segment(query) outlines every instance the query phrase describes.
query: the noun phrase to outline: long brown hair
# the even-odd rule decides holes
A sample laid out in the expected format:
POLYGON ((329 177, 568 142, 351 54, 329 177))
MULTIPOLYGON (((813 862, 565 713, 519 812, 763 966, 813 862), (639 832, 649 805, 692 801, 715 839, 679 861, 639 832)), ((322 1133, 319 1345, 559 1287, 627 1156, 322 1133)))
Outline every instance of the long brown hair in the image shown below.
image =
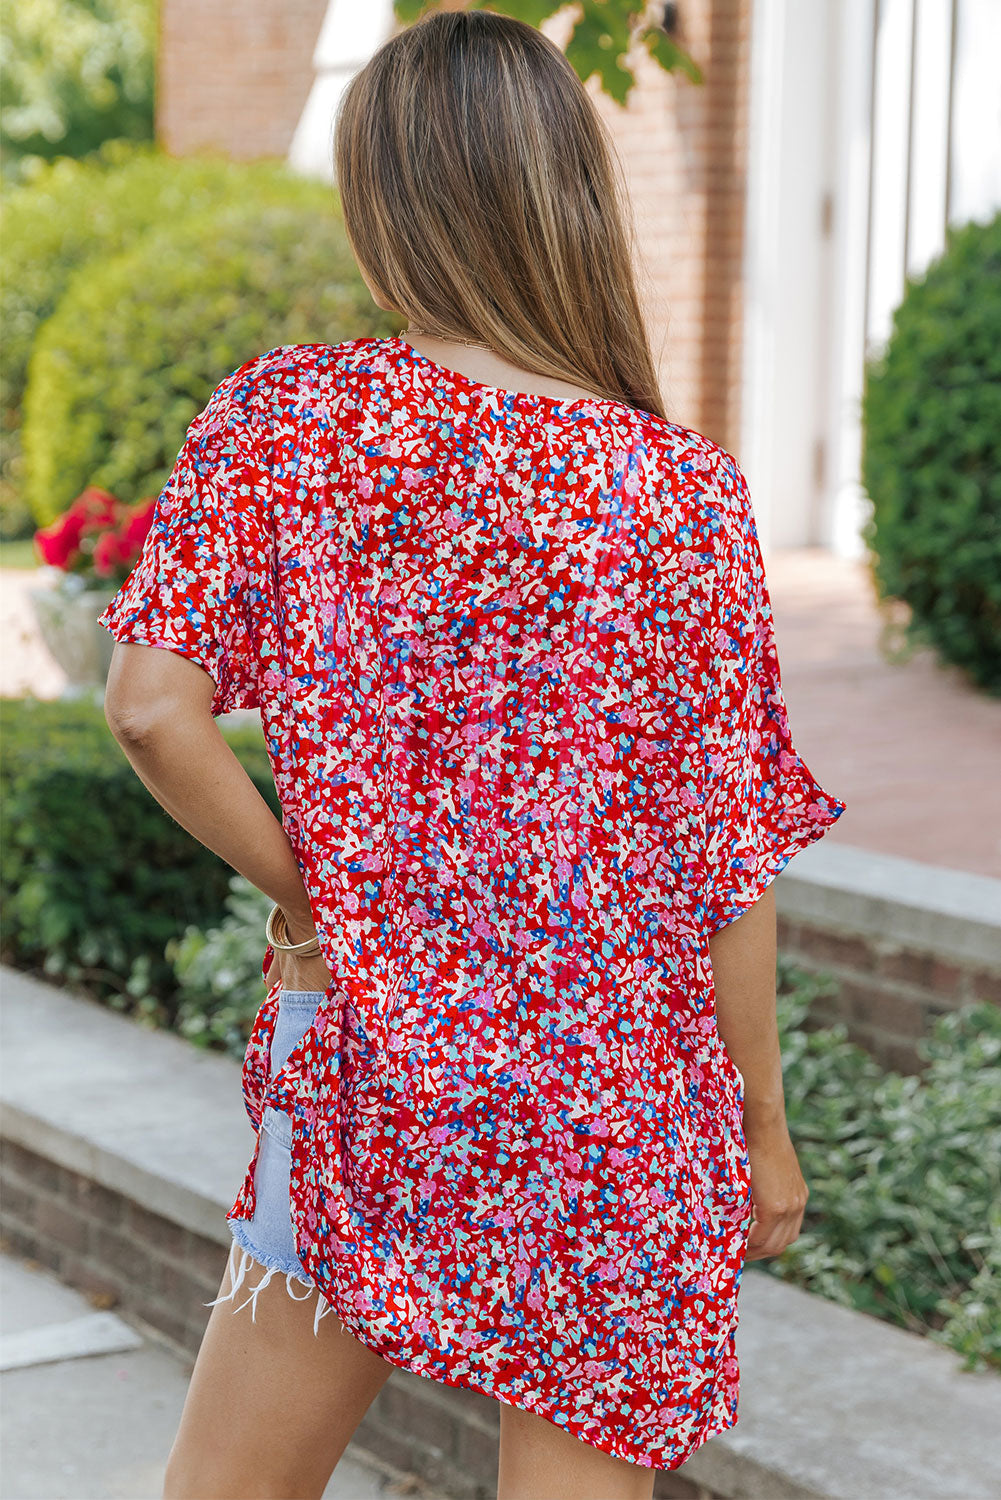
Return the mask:
POLYGON ((633 254, 635 235, 620 163, 602 120, 564 54, 536 28, 510 17, 478 10, 434 12, 384 42, 344 90, 335 120, 335 173, 345 225, 356 259, 388 302, 417 325, 441 337, 482 341, 520 368, 573 383, 602 397, 665 416, 636 287, 633 254))

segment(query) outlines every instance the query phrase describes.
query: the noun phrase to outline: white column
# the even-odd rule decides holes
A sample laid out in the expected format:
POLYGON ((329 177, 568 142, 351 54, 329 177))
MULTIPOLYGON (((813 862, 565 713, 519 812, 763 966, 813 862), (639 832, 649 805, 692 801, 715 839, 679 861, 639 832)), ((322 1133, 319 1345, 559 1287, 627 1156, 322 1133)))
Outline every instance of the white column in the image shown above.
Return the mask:
POLYGON ((1001 7, 993 0, 956 0, 956 52, 950 100, 953 0, 878 0, 843 0, 838 54, 836 232, 832 285, 833 389, 828 421, 832 457, 831 498, 820 540, 841 556, 863 555, 860 527, 872 510, 861 484, 862 402, 865 362, 877 357, 892 329, 894 312, 905 295, 908 277, 919 277, 944 248, 948 191, 953 224, 991 217, 1001 204, 1001 102, 996 61, 1001 52, 1001 7))
POLYGON ((315 79, 289 148, 287 159, 291 168, 302 175, 333 183, 333 138, 335 113, 343 89, 355 72, 366 63, 378 46, 392 33, 395 24, 392 0, 330 0, 313 55, 315 79))
POLYGON ((831 61, 838 80, 834 129, 836 152, 830 295, 832 377, 830 387, 826 450, 829 456, 826 502, 818 541, 841 557, 857 557, 865 553, 859 530, 871 510, 859 480, 861 442, 860 407, 865 346, 865 305, 868 270, 868 211, 870 170, 872 49, 875 0, 843 0, 837 45, 831 61))
POLYGON ((1001 65, 1001 4, 996 0, 959 0, 953 110, 951 222, 986 221, 1001 208, 1001 85, 998 72, 1001 65))
POLYGON ((821 311, 826 279, 825 196, 829 190, 830 36, 833 20, 831 0, 757 0, 753 8, 744 302, 742 425, 739 456, 749 483, 763 548, 801 545, 817 542, 818 446, 823 434, 824 388, 827 366, 821 311))

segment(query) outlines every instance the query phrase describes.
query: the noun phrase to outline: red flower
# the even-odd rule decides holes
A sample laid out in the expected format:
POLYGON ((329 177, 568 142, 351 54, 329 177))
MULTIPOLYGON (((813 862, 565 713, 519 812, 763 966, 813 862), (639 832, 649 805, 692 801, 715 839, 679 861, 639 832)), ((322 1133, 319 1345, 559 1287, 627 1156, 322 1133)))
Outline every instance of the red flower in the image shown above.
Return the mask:
POLYGON ((96 486, 88 486, 69 508, 67 515, 78 515, 87 520, 100 523, 114 523, 122 503, 111 493, 96 486))
POLYGON ((80 534, 83 526, 67 513, 47 527, 36 531, 34 537, 35 545, 44 563, 63 569, 68 569, 70 556, 78 550, 80 534))
POLYGON ((129 507, 108 491, 96 486, 88 486, 73 502, 65 513, 48 526, 35 532, 36 547, 43 561, 66 572, 91 573, 103 580, 119 576, 123 580, 139 556, 154 515, 155 500, 146 498, 129 507))
POLYGON ((119 537, 114 531, 109 530, 102 533, 95 541, 91 558, 94 571, 100 578, 111 578, 126 561, 126 556, 119 537))

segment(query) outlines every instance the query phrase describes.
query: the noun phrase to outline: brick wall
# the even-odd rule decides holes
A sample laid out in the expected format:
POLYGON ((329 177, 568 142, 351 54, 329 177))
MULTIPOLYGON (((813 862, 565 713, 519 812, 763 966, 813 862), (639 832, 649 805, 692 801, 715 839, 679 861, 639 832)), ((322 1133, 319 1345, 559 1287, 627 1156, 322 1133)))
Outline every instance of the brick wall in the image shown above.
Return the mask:
MULTIPOLYGON (((689 0, 679 8, 683 26, 676 39, 696 58, 706 78, 699 87, 682 75, 666 75, 642 48, 632 60, 638 81, 624 108, 588 85, 622 158, 634 206, 648 320, 669 414, 736 452, 739 421, 748 58, 751 0, 689 0)), ((210 0, 161 0, 158 66, 157 135, 167 151, 180 156, 208 146, 239 159, 285 155, 312 81, 312 56, 327 0, 210 0)), ((545 27, 559 45, 565 20, 545 27)))
POLYGON ((163 0, 160 5, 156 87, 156 134, 164 149, 178 157, 207 148, 239 160, 285 156, 312 83, 312 57, 328 0, 195 0, 163 0))
MULTIPOLYGON (((14 1142, 0 1141, 0 1249, 30 1258, 54 1270, 64 1282, 83 1291, 98 1308, 114 1307, 160 1331, 183 1357, 194 1359, 212 1310, 202 1305, 218 1294, 226 1262, 227 1249, 14 1142)), ((416 1474, 439 1494, 461 1500, 488 1500, 495 1495, 499 1410, 496 1400, 480 1393, 445 1386, 396 1369, 355 1434, 358 1445, 395 1467, 416 1474)), ((661 1472, 655 1488, 656 1500, 717 1500, 679 1473, 661 1472)))
POLYGON ((690 0, 679 7, 683 25, 675 38, 702 68, 704 83, 696 86, 683 74, 665 74, 642 48, 631 58, 638 82, 623 108, 592 88, 592 95, 612 134, 629 179, 641 254, 650 276, 649 320, 655 346, 662 346, 662 381, 669 414, 736 452, 739 437, 743 303, 742 288, 751 0, 690 0))
POLYGON ((987 969, 978 964, 947 961, 888 940, 858 935, 840 935, 779 915, 778 943, 783 955, 811 969, 830 973, 838 983, 837 995, 815 1002, 810 1016, 820 1022, 844 1022, 851 1038, 867 1048, 884 1066, 908 1073, 919 1071, 923 1065, 915 1046, 938 1016, 978 1000, 1001 1004, 1001 968, 987 969))
POLYGON ((226 1261, 225 1249, 83 1176, 6 1139, 0 1145, 0 1229, 8 1246, 19 1254, 31 1256, 58 1273, 63 1281, 85 1292, 98 1307, 118 1306, 141 1317, 168 1337, 181 1351, 195 1353, 212 1309, 200 1305, 217 1295, 226 1261))

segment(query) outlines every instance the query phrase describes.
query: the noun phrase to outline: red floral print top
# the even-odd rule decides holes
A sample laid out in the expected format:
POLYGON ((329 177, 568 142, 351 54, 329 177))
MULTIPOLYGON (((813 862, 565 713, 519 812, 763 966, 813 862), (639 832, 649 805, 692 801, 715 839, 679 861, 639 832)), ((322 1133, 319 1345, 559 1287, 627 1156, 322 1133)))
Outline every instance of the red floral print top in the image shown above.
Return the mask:
MULTIPOLYGON (((698 432, 608 399, 564 400, 495 388, 433 363, 400 336, 273 348, 226 376, 189 428, 140 560, 102 619, 118 639, 180 652, 214 679, 213 712, 259 707, 286 831, 296 851, 332 981, 310 1030, 271 1080, 267 1061, 279 986, 265 997, 245 1054, 244 1100, 255 1129, 267 1104, 292 1115, 292 1218, 300 1260, 351 1332, 394 1365, 537 1412, 582 1440, 639 1465, 673 1469, 737 1417, 736 1301, 751 1215, 741 1078, 717 1031, 708 938, 751 906, 796 851, 820 837, 845 809, 810 773, 791 741, 762 560, 747 484, 733 457, 698 432)), ((229 1217, 253 1214, 253 1161, 229 1217)))

